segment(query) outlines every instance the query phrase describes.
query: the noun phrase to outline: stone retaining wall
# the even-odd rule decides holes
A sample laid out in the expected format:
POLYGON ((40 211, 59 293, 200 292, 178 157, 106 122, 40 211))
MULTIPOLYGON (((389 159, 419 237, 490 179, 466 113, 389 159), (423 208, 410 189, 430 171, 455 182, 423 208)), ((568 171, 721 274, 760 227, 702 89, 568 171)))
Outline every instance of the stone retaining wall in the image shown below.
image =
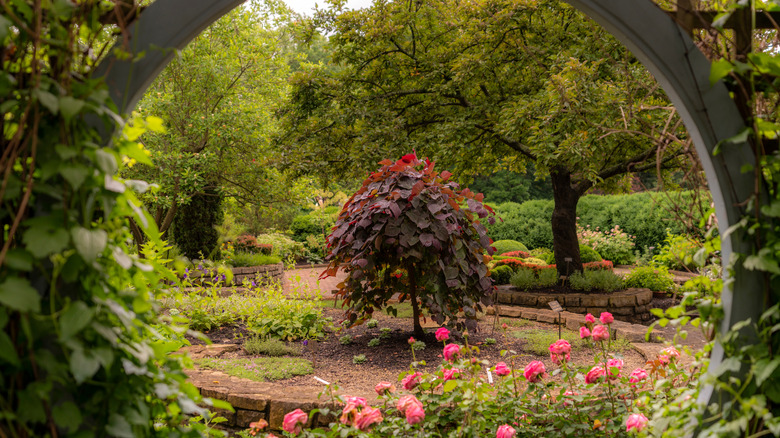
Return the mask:
POLYGON ((633 288, 608 294, 596 294, 574 293, 559 294, 551 293, 541 293, 521 291, 513 286, 498 286, 496 304, 512 305, 530 308, 549 309, 549 301, 557 300, 566 311, 578 314, 590 313, 597 317, 603 312, 611 312, 616 319, 633 323, 642 323, 651 319, 650 311, 653 293, 648 289, 633 288))
POLYGON ((273 282, 277 282, 281 284, 284 279, 284 263, 279 263, 275 264, 247 267, 240 267, 232 268, 233 276, 233 280, 232 284, 226 284, 216 269, 205 271, 207 272, 190 271, 190 280, 195 284, 201 284, 206 282, 214 284, 218 282, 219 285, 226 286, 234 285, 239 286, 243 284, 244 280, 258 282, 256 283, 267 284, 273 282))

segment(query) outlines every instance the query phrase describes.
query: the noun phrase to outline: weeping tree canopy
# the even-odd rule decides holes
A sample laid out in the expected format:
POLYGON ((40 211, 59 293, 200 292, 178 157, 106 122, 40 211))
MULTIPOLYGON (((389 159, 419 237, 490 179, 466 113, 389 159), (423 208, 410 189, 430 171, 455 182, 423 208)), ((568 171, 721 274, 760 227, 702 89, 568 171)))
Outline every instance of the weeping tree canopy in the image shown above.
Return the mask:
POLYGON ((437 173, 433 161, 419 161, 415 154, 407 154, 396 162, 384 160, 380 169, 370 174, 361 187, 345 204, 327 241, 330 251, 327 259, 330 264, 323 276, 334 276, 340 267, 348 274, 336 293, 344 299, 348 320, 358 323, 366 319, 373 311, 384 307, 395 293, 400 292, 400 301, 411 300, 414 316, 415 336, 424 335, 419 320, 421 307, 427 309, 436 323, 456 323, 459 312, 463 312, 465 320, 454 324, 459 328, 476 326, 476 313, 491 298, 493 287, 486 264, 493 249, 489 246, 492 242, 480 220, 494 221, 492 208, 482 205, 482 196, 449 180, 450 172, 437 173))

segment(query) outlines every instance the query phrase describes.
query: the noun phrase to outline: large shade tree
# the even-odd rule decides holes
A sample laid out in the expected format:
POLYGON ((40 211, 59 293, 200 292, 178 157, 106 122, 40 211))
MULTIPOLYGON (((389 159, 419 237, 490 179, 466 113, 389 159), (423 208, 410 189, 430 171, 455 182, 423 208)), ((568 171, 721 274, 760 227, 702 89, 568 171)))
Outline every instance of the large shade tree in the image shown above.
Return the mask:
MULTIPOLYGON (((296 185, 287 183, 283 174, 276 169, 277 156, 269 146, 269 138, 275 130, 271 107, 286 94, 289 56, 294 56, 286 51, 285 36, 282 25, 285 21, 286 7, 271 2, 255 1, 233 11, 209 27, 172 61, 151 86, 136 110, 141 114, 157 116, 164 120, 166 133, 147 133, 141 139, 151 152, 152 166, 132 166, 127 176, 157 183, 160 189, 145 195, 144 201, 155 217, 161 232, 165 233, 182 207, 191 203, 213 204, 213 197, 232 197, 242 204, 268 210, 301 197, 296 185)), ((142 237, 134 225, 135 237, 142 242, 142 237)), ((204 224, 210 228, 215 224, 204 224)))
POLYGON ((680 120, 660 89, 637 60, 601 28, 558 0, 446 0, 391 2, 378 0, 368 9, 319 15, 313 23, 329 32, 334 61, 339 69, 310 66, 294 76, 289 103, 282 112, 285 135, 277 140, 288 158, 287 164, 301 173, 324 172, 351 176, 363 171, 390 149, 400 154, 411 145, 450 169, 467 174, 484 173, 496 168, 522 171, 533 161, 537 173, 551 176, 555 203, 552 221, 556 259, 561 276, 581 268, 575 225, 577 201, 591 188, 614 189, 628 186, 628 173, 677 165, 680 152, 689 146, 680 120))

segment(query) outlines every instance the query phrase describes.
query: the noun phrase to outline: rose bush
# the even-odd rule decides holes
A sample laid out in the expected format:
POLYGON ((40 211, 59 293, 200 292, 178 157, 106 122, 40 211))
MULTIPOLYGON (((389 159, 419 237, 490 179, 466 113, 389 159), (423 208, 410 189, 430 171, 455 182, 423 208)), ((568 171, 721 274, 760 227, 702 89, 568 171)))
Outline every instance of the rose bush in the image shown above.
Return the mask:
MULTIPOLYGON (((355 397, 333 398, 344 407, 336 411, 321 409, 319 413, 346 419, 334 422, 326 427, 303 431, 306 437, 338 437, 345 436, 378 437, 445 437, 468 436, 490 437, 589 436, 627 436, 646 433, 655 427, 648 419, 653 413, 651 407, 663 403, 690 410, 698 371, 679 367, 679 350, 670 347, 664 350, 644 368, 635 369, 630 374, 622 372, 623 362, 611 349, 611 340, 595 341, 588 338, 595 364, 579 365, 563 359, 551 371, 539 360, 522 365, 514 351, 505 352, 506 362, 499 362, 494 366, 478 358, 478 348, 466 344, 460 348, 460 355, 433 372, 425 373, 417 370, 418 363, 412 363, 410 370, 399 376, 400 382, 411 378, 419 382, 405 394, 398 394, 391 390, 383 391, 376 403, 383 412, 367 411, 368 406, 362 406, 355 397), (487 376, 490 369, 502 378, 492 380, 487 376), (360 420, 366 411, 371 415, 370 419, 360 420)), ((565 344, 556 342, 550 345, 550 353, 564 357, 568 352, 565 344)), ((590 318, 587 330, 595 330, 596 318, 590 318)), ((600 319, 606 322, 610 317, 605 314, 600 319)), ((663 424, 659 424, 659 433, 664 431, 663 424)))

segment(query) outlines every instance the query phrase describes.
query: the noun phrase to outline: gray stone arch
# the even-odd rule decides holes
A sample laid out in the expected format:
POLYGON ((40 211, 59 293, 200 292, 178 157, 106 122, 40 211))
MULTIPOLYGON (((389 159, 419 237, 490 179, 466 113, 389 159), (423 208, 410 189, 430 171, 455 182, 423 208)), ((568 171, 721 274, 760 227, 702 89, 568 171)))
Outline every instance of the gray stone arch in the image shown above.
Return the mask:
MULTIPOLYGON (((649 0, 565 0, 605 28, 631 50, 660 83, 680 114, 693 140, 707 176, 721 230, 725 230, 740 220, 742 213, 738 205, 752 194, 752 176, 740 172, 742 164, 754 164, 754 157, 748 144, 730 144, 722 147, 720 155, 713 157, 712 152, 718 143, 737 134, 745 126, 723 83, 709 84, 710 63, 677 24, 649 0)), ((174 56, 174 49, 181 49, 210 24, 240 4, 244 0, 158 0, 145 10, 131 28, 131 51, 135 53, 146 52, 138 61, 125 61, 109 56, 99 65, 95 76, 105 76, 111 96, 122 114, 133 109, 151 83, 174 56)), ((722 297, 725 315, 721 330, 728 330, 734 323, 751 318, 756 321, 762 310, 763 298, 759 274, 737 269, 730 287, 723 288, 722 297), (733 291, 738 291, 739 299, 735 300, 733 291)), ((733 233, 722 240, 722 259, 726 265, 734 252, 748 253, 750 246, 738 233, 733 233)), ((710 366, 716 367, 723 359, 723 349, 717 344, 712 353, 710 366)), ((715 401, 712 387, 702 389, 700 402, 715 401)))

